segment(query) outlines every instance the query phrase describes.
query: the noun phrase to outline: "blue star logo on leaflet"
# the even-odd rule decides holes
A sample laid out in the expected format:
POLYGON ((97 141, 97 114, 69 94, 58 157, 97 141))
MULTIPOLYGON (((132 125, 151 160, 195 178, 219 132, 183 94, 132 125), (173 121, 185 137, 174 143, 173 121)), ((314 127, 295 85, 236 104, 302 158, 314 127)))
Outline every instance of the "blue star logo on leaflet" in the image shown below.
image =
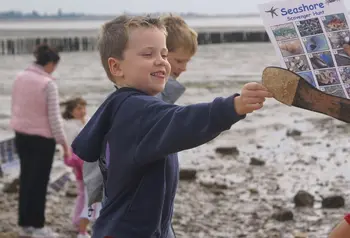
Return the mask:
POLYGON ((278 8, 270 7, 272 8, 268 11, 264 11, 267 13, 271 13, 271 17, 274 18, 274 16, 278 16, 278 13, 277 15, 276 10, 278 10, 278 8))

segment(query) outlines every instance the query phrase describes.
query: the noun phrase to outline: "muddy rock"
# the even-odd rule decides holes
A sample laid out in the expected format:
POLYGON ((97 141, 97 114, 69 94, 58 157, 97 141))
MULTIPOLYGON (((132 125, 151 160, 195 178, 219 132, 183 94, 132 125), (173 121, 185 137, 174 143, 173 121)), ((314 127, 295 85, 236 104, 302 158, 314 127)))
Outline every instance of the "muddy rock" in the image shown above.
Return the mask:
POLYGON ((202 186, 209 188, 215 189, 216 193, 217 191, 217 189, 228 189, 228 185, 227 184, 214 182, 215 183, 201 183, 202 186))
POLYGON ((201 182, 200 180, 200 185, 202 185, 204 187, 208 188, 212 190, 212 189, 216 191, 219 189, 226 189, 228 188, 227 184, 221 182, 215 181, 211 180, 213 181, 207 180, 202 180, 201 182))
POLYGON ((238 151, 237 147, 217 147, 215 150, 216 153, 223 155, 232 155, 234 156, 239 154, 239 149, 238 151))
POLYGON ((10 182, 5 184, 3 190, 3 192, 8 193, 17 193, 19 190, 19 178, 14 179, 12 182, 10 182))
POLYGON ((339 208, 344 207, 345 203, 345 201, 344 197, 340 196, 328 196, 330 197, 323 198, 322 201, 322 207, 325 208, 339 208))
POLYGON ((308 238, 308 235, 305 233, 298 232, 294 234, 294 238, 308 238))
POLYGON ((77 189, 75 184, 74 183, 70 183, 66 191, 66 197, 70 197, 73 198, 77 196, 77 189))
POLYGON ((301 190, 294 196, 294 202, 296 207, 313 207, 314 205, 314 196, 313 196, 309 193, 305 191, 301 190))
POLYGON ((0 232, 0 237, 3 238, 18 238, 18 234, 14 232, 0 232))
POLYGON ((261 166, 265 165, 265 161, 258 159, 254 157, 253 156, 250 160, 250 165, 255 166, 261 166))
POLYGON ((290 130, 288 130, 286 134, 286 136, 290 137, 301 136, 302 132, 298 130, 294 129, 290 130))
POLYGON ((281 233, 281 232, 276 229, 272 229, 266 232, 267 237, 272 238, 281 238, 283 237, 281 233))
POLYGON ((187 168, 185 169, 181 169, 180 172, 180 180, 191 181, 195 180, 196 178, 197 171, 194 169, 187 168))
POLYGON ((259 194, 259 192, 257 188, 254 188, 253 187, 249 188, 249 190, 250 194, 255 195, 259 194))
POLYGON ((292 211, 284 209, 281 210, 276 212, 272 215, 272 218, 278 221, 282 221, 281 222, 293 220, 294 216, 292 212, 292 211))
POLYGON ((77 193, 76 188, 70 188, 68 189, 67 189, 66 193, 66 197, 77 197, 77 193))

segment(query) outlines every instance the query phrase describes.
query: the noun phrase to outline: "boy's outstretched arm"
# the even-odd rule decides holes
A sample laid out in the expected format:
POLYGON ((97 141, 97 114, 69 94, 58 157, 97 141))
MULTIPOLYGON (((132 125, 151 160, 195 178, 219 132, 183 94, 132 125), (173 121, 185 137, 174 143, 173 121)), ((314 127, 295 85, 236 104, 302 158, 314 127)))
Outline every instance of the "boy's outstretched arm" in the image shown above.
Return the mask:
POLYGON ((211 103, 203 103, 182 107, 163 103, 158 100, 154 100, 145 106, 146 112, 141 120, 140 140, 135 151, 135 159, 137 164, 144 164, 162 158, 166 155, 198 146, 203 144, 218 136, 222 132, 229 129, 236 122, 244 118, 246 114, 261 108, 266 97, 271 97, 271 95, 264 86, 257 83, 249 83, 244 86, 240 95, 237 94, 226 98, 217 98, 211 103))

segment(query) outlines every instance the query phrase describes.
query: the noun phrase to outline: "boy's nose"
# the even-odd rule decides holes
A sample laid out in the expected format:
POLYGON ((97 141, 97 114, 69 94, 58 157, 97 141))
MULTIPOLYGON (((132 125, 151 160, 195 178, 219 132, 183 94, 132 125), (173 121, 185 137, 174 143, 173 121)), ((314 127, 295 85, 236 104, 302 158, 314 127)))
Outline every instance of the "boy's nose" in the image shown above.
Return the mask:
POLYGON ((155 62, 156 65, 165 65, 167 61, 165 61, 167 60, 161 57, 160 57, 156 59, 155 62))

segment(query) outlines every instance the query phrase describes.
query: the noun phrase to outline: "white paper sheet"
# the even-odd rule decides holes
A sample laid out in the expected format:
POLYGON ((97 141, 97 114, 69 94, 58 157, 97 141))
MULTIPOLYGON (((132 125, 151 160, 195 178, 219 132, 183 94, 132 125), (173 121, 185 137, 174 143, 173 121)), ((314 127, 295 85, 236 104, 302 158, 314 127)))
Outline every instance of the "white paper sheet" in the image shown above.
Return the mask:
POLYGON ((317 88, 329 94, 346 98, 350 98, 350 52, 346 52, 343 48, 344 44, 350 44, 349 16, 343 0, 305 0, 301 1, 295 0, 289 1, 277 1, 259 5, 260 14, 263 20, 265 28, 280 60, 281 66, 299 74, 311 84, 317 88))

